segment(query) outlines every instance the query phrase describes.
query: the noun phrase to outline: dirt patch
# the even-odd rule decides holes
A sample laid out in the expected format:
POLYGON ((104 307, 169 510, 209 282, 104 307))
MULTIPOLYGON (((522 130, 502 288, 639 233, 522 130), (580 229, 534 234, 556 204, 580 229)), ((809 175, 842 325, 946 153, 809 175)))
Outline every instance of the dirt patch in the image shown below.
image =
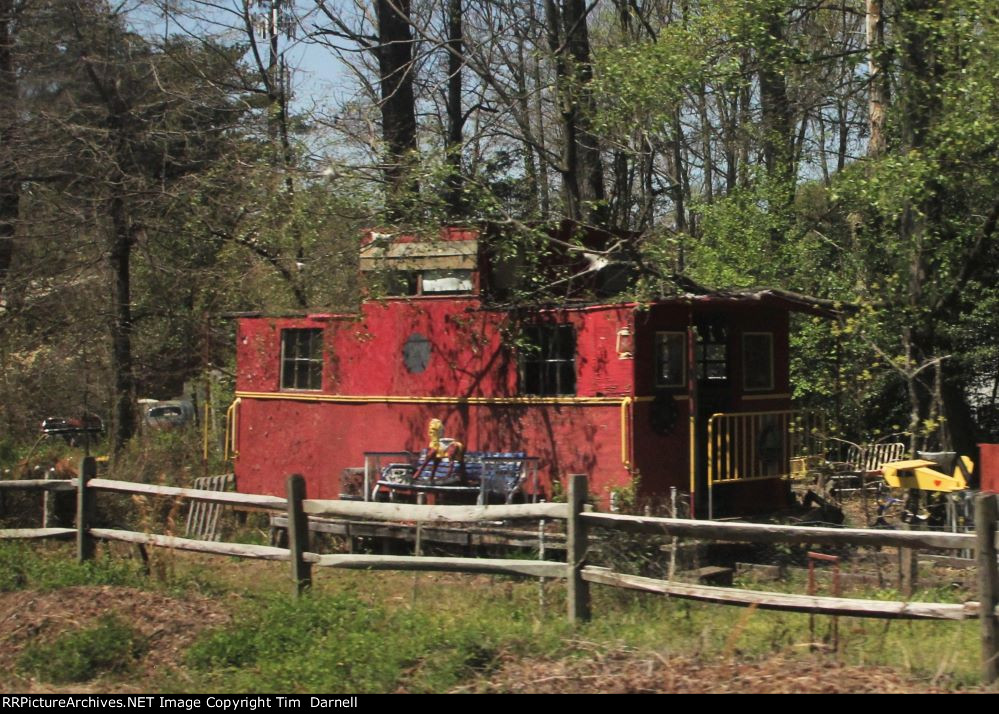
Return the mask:
POLYGON ((775 656, 764 660, 748 662, 733 659, 708 663, 685 657, 669 656, 626 649, 622 649, 574 659, 526 661, 512 658, 489 675, 456 691, 491 693, 819 693, 929 693, 945 691, 929 684, 908 679, 898 672, 885 667, 844 666, 828 658, 775 656))
MULTIPOLYGON (((19 655, 29 643, 49 641, 66 632, 93 626, 102 615, 116 614, 147 639, 149 647, 136 672, 136 678, 177 667, 181 662, 185 651, 197 634, 205 628, 221 626, 230 620, 224 604, 207 598, 186 596, 182 599, 135 588, 104 586, 80 586, 51 591, 20 591, 0 594, 0 671, 5 673, 0 680, 0 689, 38 689, 38 683, 13 676, 19 655)), ((81 691, 80 685, 73 685, 72 690, 81 691)))

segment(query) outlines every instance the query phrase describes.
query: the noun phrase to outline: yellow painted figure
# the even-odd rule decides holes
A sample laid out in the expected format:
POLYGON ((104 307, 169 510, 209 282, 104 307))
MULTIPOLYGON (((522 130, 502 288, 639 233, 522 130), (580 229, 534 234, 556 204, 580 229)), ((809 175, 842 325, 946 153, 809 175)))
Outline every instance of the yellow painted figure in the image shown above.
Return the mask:
POLYGON ((414 481, 418 480, 428 466, 432 464, 430 472, 430 483, 433 484, 435 480, 437 467, 444 458, 448 459, 447 479, 452 476, 456 464, 461 464, 463 473, 464 445, 460 442, 444 438, 443 422, 435 417, 429 422, 428 431, 429 442, 426 457, 417 470, 414 476, 414 481))

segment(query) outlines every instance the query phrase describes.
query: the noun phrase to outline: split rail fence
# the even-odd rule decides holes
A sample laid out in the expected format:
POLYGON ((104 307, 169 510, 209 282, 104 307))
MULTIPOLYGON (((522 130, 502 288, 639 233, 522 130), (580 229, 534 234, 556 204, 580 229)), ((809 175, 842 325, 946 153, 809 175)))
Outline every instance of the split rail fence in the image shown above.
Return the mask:
POLYGON ((570 476, 567 502, 488 506, 445 506, 306 499, 304 479, 298 474, 287 478, 287 498, 162 486, 97 478, 94 458, 83 459, 79 479, 0 481, 0 490, 76 491, 76 527, 0 529, 1 539, 75 538, 80 562, 94 558, 96 540, 112 540, 227 556, 290 562, 294 593, 300 595, 311 586, 313 567, 377 570, 434 571, 501 574, 560 579, 567 581, 567 617, 574 623, 591 619, 590 583, 708 602, 771 610, 856 617, 929 620, 980 619, 983 682, 990 685, 999 678, 999 575, 996 540, 999 506, 996 495, 981 494, 976 501, 976 534, 793 526, 690 520, 597 513, 588 509, 586 476, 570 476), (590 530, 594 528, 726 542, 880 546, 904 549, 975 549, 977 556, 979 602, 961 603, 887 601, 759 591, 687 583, 626 574, 586 564, 590 530), (525 519, 557 519, 566 521, 566 563, 541 560, 353 554, 318 554, 309 551, 309 516, 436 524, 525 519), (100 491, 188 499, 198 502, 286 513, 288 528, 288 548, 191 539, 117 529, 92 527, 96 494, 100 491))

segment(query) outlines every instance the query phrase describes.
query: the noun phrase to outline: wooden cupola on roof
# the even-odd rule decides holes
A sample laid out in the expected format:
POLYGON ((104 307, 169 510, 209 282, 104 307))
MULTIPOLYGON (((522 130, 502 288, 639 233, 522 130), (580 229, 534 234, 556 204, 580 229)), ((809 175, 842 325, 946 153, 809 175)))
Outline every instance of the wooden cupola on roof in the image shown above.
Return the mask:
POLYGON ((429 237, 412 234, 383 232, 370 230, 363 233, 360 250, 360 269, 369 284, 380 283, 388 296, 424 296, 470 294, 478 294, 480 267, 480 235, 479 230, 445 226, 437 236, 429 237))

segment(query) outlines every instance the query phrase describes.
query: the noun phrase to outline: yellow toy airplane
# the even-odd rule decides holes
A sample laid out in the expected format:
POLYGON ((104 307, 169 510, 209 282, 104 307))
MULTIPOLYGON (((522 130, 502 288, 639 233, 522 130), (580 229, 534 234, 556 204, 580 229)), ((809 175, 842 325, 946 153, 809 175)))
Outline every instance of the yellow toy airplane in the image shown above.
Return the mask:
POLYGON ((968 456, 961 456, 951 477, 939 471, 940 467, 936 462, 922 459, 891 462, 884 464, 882 468, 884 478, 889 487, 948 493, 968 489, 967 479, 971 473, 974 464, 968 456))

